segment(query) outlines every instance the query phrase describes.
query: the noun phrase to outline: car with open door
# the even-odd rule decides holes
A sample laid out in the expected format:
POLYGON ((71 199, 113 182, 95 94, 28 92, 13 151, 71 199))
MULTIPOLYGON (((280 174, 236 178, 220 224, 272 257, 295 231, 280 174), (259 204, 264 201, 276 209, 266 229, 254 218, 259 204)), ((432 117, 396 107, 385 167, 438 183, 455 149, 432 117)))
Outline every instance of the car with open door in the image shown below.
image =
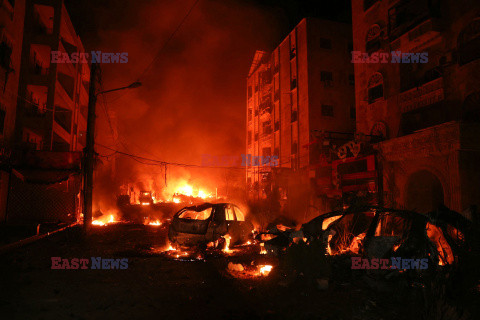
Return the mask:
POLYGON ((221 241, 227 236, 229 236, 231 245, 239 244, 247 242, 252 237, 253 225, 248 221, 246 221, 244 213, 237 205, 230 203, 221 203, 215 204, 209 203, 205 203, 200 205, 186 207, 178 211, 174 216, 169 227, 168 238, 173 245, 184 246, 196 246, 200 247, 205 246, 211 242, 221 241))

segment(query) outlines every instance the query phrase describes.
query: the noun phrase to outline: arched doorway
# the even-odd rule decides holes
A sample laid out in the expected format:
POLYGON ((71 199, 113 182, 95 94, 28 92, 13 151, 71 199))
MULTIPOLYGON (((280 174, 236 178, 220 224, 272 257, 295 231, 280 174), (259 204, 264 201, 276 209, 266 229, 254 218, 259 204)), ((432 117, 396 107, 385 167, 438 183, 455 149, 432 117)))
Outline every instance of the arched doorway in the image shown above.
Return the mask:
POLYGON ((422 170, 414 173, 409 177, 407 185, 405 204, 407 209, 425 213, 432 211, 438 208, 438 206, 444 204, 444 193, 442 184, 436 175, 426 170, 422 170))

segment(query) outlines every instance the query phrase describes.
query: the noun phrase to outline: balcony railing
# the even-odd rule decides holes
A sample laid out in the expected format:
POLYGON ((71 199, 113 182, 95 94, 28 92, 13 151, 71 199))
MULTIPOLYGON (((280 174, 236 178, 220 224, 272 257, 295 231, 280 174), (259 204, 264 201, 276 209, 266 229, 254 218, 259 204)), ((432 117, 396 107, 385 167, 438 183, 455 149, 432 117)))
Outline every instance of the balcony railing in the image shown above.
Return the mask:
POLYGON ((403 92, 398 95, 398 104, 402 112, 403 113, 407 112, 430 105, 432 105, 443 100, 444 100, 444 93, 443 78, 438 78, 419 87, 411 89, 407 91, 403 92))
POLYGON ((388 32, 390 41, 394 40, 406 33, 430 18, 435 18, 439 16, 439 9, 431 5, 428 0, 405 0, 400 2, 388 10, 388 32))

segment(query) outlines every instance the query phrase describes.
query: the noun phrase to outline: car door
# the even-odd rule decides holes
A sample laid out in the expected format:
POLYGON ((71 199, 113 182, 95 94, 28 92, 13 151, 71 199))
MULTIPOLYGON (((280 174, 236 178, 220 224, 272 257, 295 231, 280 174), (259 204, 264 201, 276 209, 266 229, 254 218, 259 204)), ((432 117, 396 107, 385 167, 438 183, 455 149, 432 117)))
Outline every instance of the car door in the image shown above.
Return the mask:
POLYGON ((206 237, 209 242, 218 240, 220 236, 224 236, 227 233, 228 229, 225 213, 225 207, 221 205, 216 205, 212 214, 212 217, 208 227, 206 237))

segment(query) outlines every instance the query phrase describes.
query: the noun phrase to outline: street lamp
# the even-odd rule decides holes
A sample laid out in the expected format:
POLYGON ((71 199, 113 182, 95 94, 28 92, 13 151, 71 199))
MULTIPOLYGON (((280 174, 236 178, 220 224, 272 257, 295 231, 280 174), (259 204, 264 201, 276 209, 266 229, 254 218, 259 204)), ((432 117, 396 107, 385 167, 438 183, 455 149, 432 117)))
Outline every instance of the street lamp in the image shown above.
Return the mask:
POLYGON ((95 121, 96 100, 99 95, 115 91, 138 88, 142 85, 139 81, 134 82, 127 86, 103 91, 95 93, 95 86, 96 64, 92 63, 90 79, 89 100, 87 123, 87 139, 85 149, 84 174, 84 209, 83 207, 84 215, 84 232, 86 234, 92 222, 92 204, 93 182, 94 143, 95 121))

